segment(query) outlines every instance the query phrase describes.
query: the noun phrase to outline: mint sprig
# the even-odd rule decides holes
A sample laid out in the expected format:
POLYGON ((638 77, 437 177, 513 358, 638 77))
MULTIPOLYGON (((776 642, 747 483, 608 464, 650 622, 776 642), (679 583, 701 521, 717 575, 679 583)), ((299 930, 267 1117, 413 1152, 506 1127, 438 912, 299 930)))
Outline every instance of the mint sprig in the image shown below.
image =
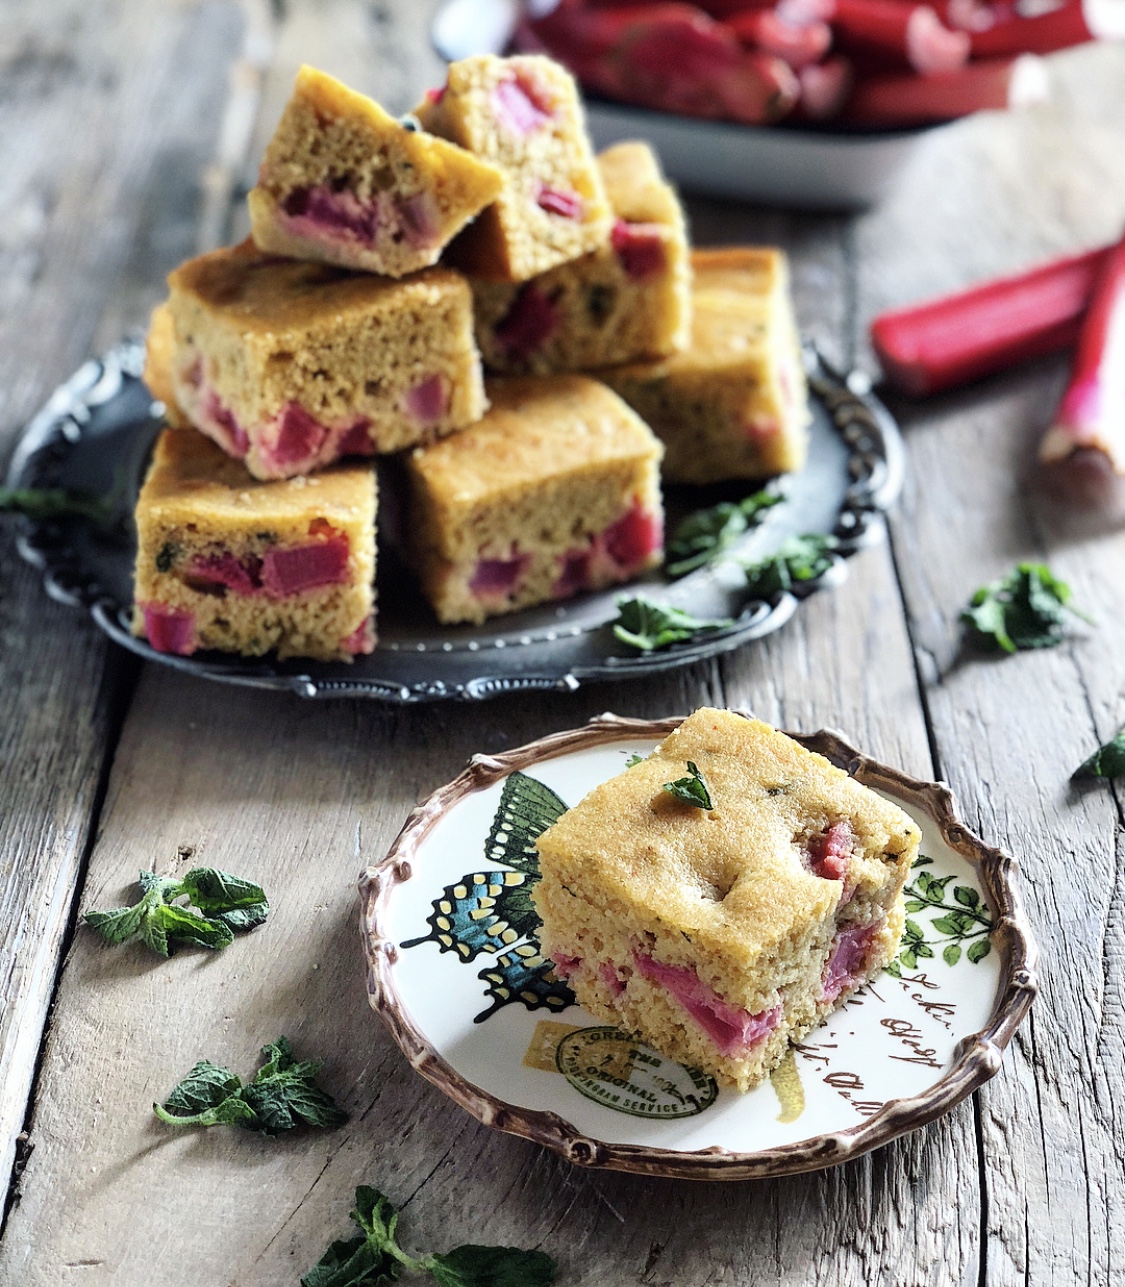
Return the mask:
POLYGON ((262 888, 251 882, 213 868, 194 868, 179 879, 159 876, 150 871, 139 872, 142 900, 129 907, 85 913, 84 920, 110 944, 121 944, 137 934, 156 953, 168 958, 176 944, 184 944, 218 950, 232 944, 235 931, 247 931, 265 922, 270 907, 262 888))
POLYGON ((709 791, 696 764, 688 760, 687 764, 688 776, 664 784, 662 789, 684 803, 706 810, 711 810, 713 806, 709 791))
POLYGON ((323 1066, 320 1060, 296 1061, 289 1040, 283 1036, 261 1049, 262 1064, 250 1082, 244 1085, 237 1075, 206 1059, 198 1061, 162 1104, 153 1104, 153 1111, 162 1122, 176 1126, 238 1125, 271 1137, 302 1124, 320 1128, 333 1128, 348 1118, 329 1095, 314 1083, 323 1066))
POLYGON ((795 586, 815 579, 827 572, 835 562, 834 553, 839 544, 835 536, 822 534, 808 534, 789 538, 770 558, 744 565, 747 587, 752 598, 767 600, 780 593, 792 591, 795 586))
POLYGON ((0 513, 14 513, 39 521, 63 517, 81 517, 103 525, 109 523, 113 517, 113 505, 105 499, 81 492, 58 489, 7 488, 0 486, 0 513))
POLYGON ((665 549, 666 571, 671 578, 678 578, 717 559, 750 529, 761 524, 770 510, 785 499, 777 484, 772 484, 738 502, 723 502, 690 515, 678 525, 665 549))
POLYGON ((693 639, 697 634, 728 628, 733 622, 729 619, 701 619, 677 607, 657 603, 642 596, 617 600, 618 616, 614 626, 614 635, 620 641, 643 651, 651 651, 693 639))
POLYGON ((398 1212, 387 1197, 370 1186, 358 1186, 355 1191, 355 1205, 350 1217, 362 1232, 357 1237, 332 1242, 318 1263, 301 1278, 301 1287, 370 1287, 396 1281, 403 1270, 430 1274, 441 1287, 546 1287, 555 1280, 556 1264, 544 1251, 466 1244, 446 1253, 430 1253, 414 1258, 403 1251, 396 1238, 398 1212))
POLYGON ((1074 617, 1091 620, 1070 605, 1071 593, 1069 585, 1053 575, 1045 564, 1020 563, 1013 572, 978 589, 961 616, 974 638, 1006 653, 1056 646, 1062 642, 1074 617))
POLYGON ((1110 779, 1125 777, 1125 729, 1123 729, 1079 766, 1072 775, 1072 779, 1077 780, 1093 778, 1110 779))

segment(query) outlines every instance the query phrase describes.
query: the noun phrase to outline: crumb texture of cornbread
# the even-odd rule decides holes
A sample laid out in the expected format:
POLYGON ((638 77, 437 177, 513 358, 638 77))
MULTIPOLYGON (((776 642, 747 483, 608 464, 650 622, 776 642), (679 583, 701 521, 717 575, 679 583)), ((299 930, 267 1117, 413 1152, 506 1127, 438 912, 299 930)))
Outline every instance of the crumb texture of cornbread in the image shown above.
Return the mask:
POLYGON ((154 307, 146 337, 143 380, 151 395, 164 404, 166 422, 173 427, 187 427, 190 423, 179 409, 172 379, 173 358, 175 345, 174 325, 169 305, 166 301, 154 307))
POLYGON ((902 888, 918 850, 920 830, 905 812, 771 726, 727 711, 704 708, 691 715, 650 756, 592 791, 538 839, 541 875, 532 896, 541 921, 540 944, 593 1016, 627 1029, 670 1058, 709 1070, 719 1079, 744 1091, 757 1084, 814 1025, 894 958, 904 923, 902 888), (695 764, 710 794, 711 810, 687 804, 662 788, 688 774, 687 763, 695 764))
POLYGON ((477 341, 486 366, 496 371, 541 373, 588 369, 665 356, 686 348, 690 340, 691 274, 684 216, 674 191, 664 180, 654 153, 645 142, 623 142, 605 151, 596 158, 615 219, 609 239, 594 251, 520 284, 472 278, 477 341))
POLYGON ((652 427, 665 445, 664 477, 677 482, 707 483, 733 479, 760 479, 803 468, 807 454, 808 398, 784 255, 776 249, 743 247, 693 251, 692 336, 688 349, 654 362, 633 363, 598 372, 652 427))
POLYGON ((160 437, 136 507, 137 543, 133 631, 159 651, 188 656, 198 649, 216 649, 256 657, 275 649, 279 658, 295 656, 348 661, 374 647, 374 598, 376 483, 373 469, 367 465, 337 466, 310 477, 260 483, 248 477, 244 468, 194 429, 168 429, 160 437))
POLYGON ((412 452, 405 460, 410 492, 408 557, 419 573, 426 594, 441 622, 473 621, 627 580, 661 562, 663 517, 659 485, 660 444, 640 419, 604 385, 581 375, 489 380, 490 410, 480 422, 460 434, 412 452))
POLYGON ((261 480, 309 473, 343 456, 392 452, 451 433, 479 419, 485 407, 481 366, 472 331, 471 292, 463 276, 435 267, 400 280, 366 274, 350 274, 326 265, 267 256, 247 242, 189 260, 168 277, 174 335, 170 380, 180 412, 261 480))
POLYGON ((398 277, 435 264, 444 246, 477 214, 499 195, 503 182, 501 170, 452 143, 401 122, 370 99, 320 71, 306 65, 299 70, 293 92, 264 155, 257 186, 248 195, 253 240, 261 250, 398 277))
POLYGON ((504 58, 486 54, 451 63, 444 88, 429 93, 415 111, 424 129, 458 144, 504 172, 504 184, 498 197, 450 246, 447 261, 475 275, 508 281, 523 281, 599 247, 609 238, 613 217, 586 132, 584 111, 573 78, 558 64, 537 54, 504 58))

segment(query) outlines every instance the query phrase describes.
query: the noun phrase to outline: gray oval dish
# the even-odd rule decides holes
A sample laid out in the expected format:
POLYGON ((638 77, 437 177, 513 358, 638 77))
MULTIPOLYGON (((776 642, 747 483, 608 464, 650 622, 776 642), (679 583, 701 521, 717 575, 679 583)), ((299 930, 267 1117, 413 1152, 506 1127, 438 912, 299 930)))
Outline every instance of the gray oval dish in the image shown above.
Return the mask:
POLYGON ((908 921, 899 956, 878 980, 854 995, 790 1053, 771 1079, 744 1096, 716 1085, 707 1074, 675 1064, 587 1016, 536 950, 534 913, 526 897, 530 871, 521 826, 539 808, 556 812, 625 767, 628 753, 645 754, 681 720, 638 721, 605 714, 586 725, 495 756, 480 755, 412 812, 384 860, 360 876, 361 923, 370 1001, 415 1070, 486 1125, 535 1141, 578 1164, 683 1179, 750 1179, 816 1170, 859 1156, 946 1113, 999 1070, 1001 1054, 1035 997, 1037 952, 1018 889, 1016 860, 980 840, 959 821, 951 792, 943 784, 922 782, 860 754, 835 732, 825 730, 796 739, 910 811, 923 830, 922 851, 907 883, 908 921))
MULTIPOLYGON (((304 697, 366 697, 402 705, 447 699, 476 700, 527 689, 574 691, 580 684, 677 668, 728 651, 769 634, 789 620, 799 603, 792 592, 749 602, 738 577, 721 568, 701 569, 671 584, 658 572, 632 584, 491 620, 484 626, 439 627, 405 572, 381 549, 378 579, 379 639, 375 652, 350 664, 245 658, 210 651, 183 658, 159 652, 130 633, 133 565, 136 547, 132 515, 153 440, 162 427, 161 410, 140 380, 144 344, 137 338, 84 365, 26 428, 13 457, 7 479, 9 487, 68 488, 110 499, 115 517, 101 529, 79 519, 26 522, 17 546, 22 555, 42 572, 45 588, 54 599, 88 609, 97 625, 120 645, 149 660, 220 682, 296 693, 304 697), (617 597, 635 590, 708 618, 733 618, 731 627, 658 652, 638 653, 614 639, 611 627, 617 597)), ((800 598, 839 581, 846 573, 845 559, 883 536, 882 513, 896 501, 903 480, 903 448, 896 424, 859 373, 843 378, 812 349, 806 349, 812 413, 809 464, 786 482, 786 502, 731 552, 755 559, 771 554, 786 537, 804 533, 834 533, 840 544, 826 573, 800 585, 800 598)), ((721 498, 713 489, 676 489, 667 496, 670 518, 721 498)), ((747 483, 723 500, 754 490, 747 483)))

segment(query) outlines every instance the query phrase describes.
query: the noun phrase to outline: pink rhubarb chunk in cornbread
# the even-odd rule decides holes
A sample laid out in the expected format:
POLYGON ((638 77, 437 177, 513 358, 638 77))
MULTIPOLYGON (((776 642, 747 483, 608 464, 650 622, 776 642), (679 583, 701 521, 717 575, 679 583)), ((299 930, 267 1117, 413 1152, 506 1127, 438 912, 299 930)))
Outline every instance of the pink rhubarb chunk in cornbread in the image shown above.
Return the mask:
POLYGON ((656 1050, 745 1091, 759 1082, 805 1034, 851 993, 878 974, 896 953, 904 919, 902 887, 918 850, 920 830, 903 811, 778 730, 732 712, 703 708, 689 717, 647 758, 595 789, 537 840, 542 875, 531 896, 542 921, 540 945, 593 1016, 632 1032, 656 1050), (689 774, 688 763, 697 767, 711 799, 709 810, 680 800, 663 788, 689 774))

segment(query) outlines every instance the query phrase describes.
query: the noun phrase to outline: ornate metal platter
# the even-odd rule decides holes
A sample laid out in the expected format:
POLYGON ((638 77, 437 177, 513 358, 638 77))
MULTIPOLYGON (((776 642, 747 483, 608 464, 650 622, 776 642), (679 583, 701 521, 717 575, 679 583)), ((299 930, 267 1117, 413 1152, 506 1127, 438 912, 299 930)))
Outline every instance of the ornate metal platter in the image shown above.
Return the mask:
POLYGON ((485 1124, 536 1141, 578 1164, 687 1179, 748 1179, 819 1169, 859 1155, 944 1114, 1000 1069, 1001 1054, 1035 997, 1037 953, 1019 895, 1016 860, 979 840, 958 819, 948 787, 918 780, 864 757, 834 732, 822 731, 797 740, 905 808, 922 828, 922 847, 905 886, 907 921, 898 955, 879 978, 853 995, 789 1053, 768 1080, 746 1094, 718 1086, 709 1073, 674 1062, 586 1013, 537 947, 538 919, 527 893, 539 876, 533 841, 566 807, 624 769, 631 754, 646 755, 681 719, 646 722, 609 716, 496 756, 477 755, 458 778, 436 791, 412 813, 384 861, 362 875, 360 882, 370 1001, 415 1069, 485 1124))
MULTIPOLYGON (((100 526, 75 518, 27 523, 18 545, 24 557, 41 570, 51 597, 87 609, 99 627, 117 643, 148 659, 217 681, 288 691, 307 697, 362 696, 396 703, 479 698, 526 689, 573 690, 583 683, 676 668, 731 650, 780 628, 798 607, 798 594, 783 592, 766 601, 749 599, 736 563, 714 564, 672 583, 656 572, 635 585, 646 596, 708 618, 731 618, 731 627, 658 652, 638 653, 615 639, 611 626, 621 588, 495 619, 483 627, 439 627, 396 559, 381 550, 378 589, 380 643, 373 654, 347 664, 236 658, 211 652, 181 658, 157 652, 129 631, 135 537, 131 517, 153 440, 161 427, 161 409, 141 382, 143 344, 133 339, 80 369, 52 398, 23 434, 8 474, 12 487, 67 488, 103 497, 113 517, 100 526)), ((826 573, 799 586, 800 599, 844 577, 846 558, 883 536, 882 515, 902 488, 903 454, 897 426, 859 373, 843 378, 810 348, 806 352, 813 415, 809 465, 787 481, 785 501, 729 552, 741 559, 763 559, 794 534, 833 533, 840 543, 826 573)), ((670 528, 686 512, 752 491, 745 483, 736 490, 670 489, 667 500, 670 528)))

